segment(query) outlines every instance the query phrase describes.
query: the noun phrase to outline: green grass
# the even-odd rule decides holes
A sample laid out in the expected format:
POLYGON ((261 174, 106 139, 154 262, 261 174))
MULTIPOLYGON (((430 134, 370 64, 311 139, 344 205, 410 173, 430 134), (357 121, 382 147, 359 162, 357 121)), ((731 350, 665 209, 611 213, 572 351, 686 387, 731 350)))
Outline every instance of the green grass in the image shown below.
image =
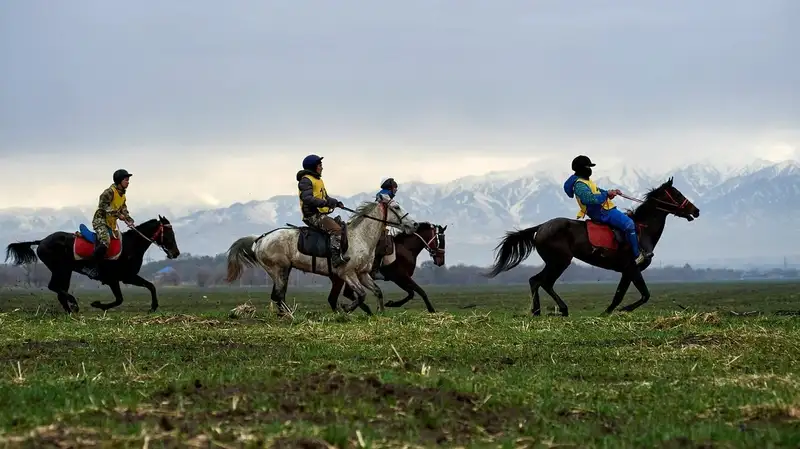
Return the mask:
MULTIPOLYGON (((333 316, 325 302, 326 291, 289 290, 289 305, 298 305, 294 321, 274 317, 266 289, 241 290, 160 288, 160 312, 148 315, 149 295, 142 289, 125 289, 126 303, 104 315, 87 306, 94 299, 110 301, 108 289, 76 292, 83 312, 70 318, 60 313, 54 296, 45 291, 5 290, 0 296, 0 442, 9 447, 70 447, 94 444, 104 447, 327 447, 473 446, 478 447, 800 447, 800 320, 779 311, 800 309, 800 283, 734 283, 708 284, 652 284, 652 301, 633 313, 600 317, 612 296, 615 285, 557 285, 572 315, 529 318, 530 301, 525 287, 452 289, 427 287, 438 314, 426 314, 418 298, 405 309, 389 309, 385 315, 368 318, 358 311, 349 316, 333 316), (248 300, 258 309, 255 316, 232 318, 229 310, 248 300)), ((542 305, 552 313, 552 302, 545 294, 542 305)), ((398 298, 396 290, 386 287, 387 296, 398 298)), ((637 299, 631 292, 623 305, 637 299)))

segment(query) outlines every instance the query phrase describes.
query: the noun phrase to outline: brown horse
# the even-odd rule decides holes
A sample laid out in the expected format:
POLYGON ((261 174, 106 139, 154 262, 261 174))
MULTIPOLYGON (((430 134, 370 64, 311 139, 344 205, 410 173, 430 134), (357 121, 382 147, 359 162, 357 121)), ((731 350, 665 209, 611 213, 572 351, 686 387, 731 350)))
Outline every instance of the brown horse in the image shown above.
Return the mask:
MULTIPOLYGON (((508 232, 496 249, 495 262, 488 276, 493 277, 518 265, 536 249, 545 264, 542 271, 531 277, 529 281, 532 297, 532 313, 535 317, 541 314, 538 289, 542 287, 556 302, 563 316, 568 316, 568 307, 553 289, 556 281, 576 258, 597 267, 620 272, 622 276, 613 299, 605 313, 610 314, 621 302, 632 282, 642 296, 640 300, 621 309, 627 312, 634 310, 648 301, 651 296, 641 272, 649 266, 653 259, 646 260, 640 269, 634 262, 630 248, 622 234, 604 224, 565 218, 555 218, 536 226, 514 232, 508 232)), ((674 185, 671 177, 667 182, 649 192, 642 203, 631 214, 636 227, 641 246, 650 251, 654 249, 663 232, 667 216, 671 214, 692 221, 701 213, 674 185)))
MULTIPOLYGON (((429 313, 436 313, 426 293, 412 278, 416 265, 417 258, 423 249, 427 250, 436 266, 443 266, 445 262, 445 231, 447 226, 436 225, 426 222, 421 222, 416 232, 410 234, 402 233, 392 237, 395 247, 396 260, 386 265, 381 266, 380 271, 386 281, 391 281, 407 292, 407 296, 399 301, 387 301, 385 307, 401 307, 413 298, 416 292, 421 296, 429 313)), ((357 299, 352 289, 344 284, 343 280, 334 275, 331 276, 332 284, 328 299, 331 308, 336 311, 339 295, 343 286, 345 286, 344 296, 352 301, 357 299)), ((368 306, 362 302, 362 309, 369 314, 371 312, 368 306)))

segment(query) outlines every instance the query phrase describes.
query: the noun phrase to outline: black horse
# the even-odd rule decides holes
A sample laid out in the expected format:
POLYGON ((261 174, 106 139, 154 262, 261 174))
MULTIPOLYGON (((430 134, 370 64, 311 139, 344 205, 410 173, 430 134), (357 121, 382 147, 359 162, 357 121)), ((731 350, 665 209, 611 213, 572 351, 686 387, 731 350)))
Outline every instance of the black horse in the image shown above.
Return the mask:
POLYGON ((122 234, 122 252, 117 260, 103 260, 101 270, 93 270, 95 263, 90 260, 76 260, 74 248, 76 233, 57 231, 38 241, 22 242, 13 243, 7 246, 6 260, 13 256, 15 265, 34 263, 38 258, 51 270, 51 277, 48 288, 57 294, 59 302, 67 313, 78 312, 79 308, 76 298, 69 293, 72 272, 80 273, 109 286, 116 299, 113 303, 92 302, 91 306, 105 311, 118 306, 124 302, 119 283, 144 287, 151 292, 151 313, 159 308, 155 286, 150 282, 138 275, 145 253, 151 244, 155 244, 165 251, 169 259, 177 258, 180 254, 170 222, 159 215, 159 219, 152 219, 130 229, 122 234), (37 246, 36 252, 31 248, 37 246))
MULTIPOLYGON (((532 296, 532 313, 535 317, 541 314, 538 288, 542 287, 556 302, 563 316, 568 316, 568 307, 553 289, 554 284, 575 258, 597 267, 620 272, 622 276, 612 302, 604 313, 609 314, 619 305, 632 282, 642 296, 640 300, 620 309, 627 312, 634 310, 648 301, 651 295, 641 273, 653 260, 648 260, 639 268, 634 262, 631 250, 621 233, 603 224, 566 218, 555 218, 536 226, 515 232, 508 232, 496 249, 495 262, 488 276, 493 277, 518 265, 536 249, 545 264, 543 270, 529 279, 532 296)), ((667 182, 649 192, 642 203, 631 214, 637 229, 637 233, 642 247, 650 251, 654 249, 663 232, 667 216, 671 214, 692 221, 701 213, 674 185, 671 177, 667 182)))
MULTIPOLYGON (((380 271, 386 281, 392 281, 406 292, 407 296, 399 301, 388 301, 384 306, 389 307, 401 307, 413 298, 417 292, 422 298, 429 313, 436 313, 426 293, 412 278, 416 265, 417 258, 423 249, 427 250, 431 256, 436 266, 443 266, 445 262, 445 238, 444 233, 447 227, 433 224, 426 222, 421 222, 416 232, 412 234, 401 233, 392 237, 395 245, 396 260, 390 264, 381 266, 380 271)), ((328 297, 328 301, 334 311, 337 311, 338 297, 344 285, 344 296, 352 301, 357 299, 352 289, 345 285, 344 281, 336 275, 331 275, 332 286, 328 297)), ((366 304, 362 302, 361 309, 370 314, 372 313, 366 304)))

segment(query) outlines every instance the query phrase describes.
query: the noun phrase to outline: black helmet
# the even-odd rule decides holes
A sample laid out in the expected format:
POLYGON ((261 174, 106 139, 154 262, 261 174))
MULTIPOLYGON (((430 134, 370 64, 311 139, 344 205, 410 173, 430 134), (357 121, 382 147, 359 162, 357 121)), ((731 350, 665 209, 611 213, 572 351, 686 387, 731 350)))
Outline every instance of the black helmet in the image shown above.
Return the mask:
POLYGON ((119 185, 124 179, 132 176, 133 175, 126 170, 124 169, 120 169, 116 171, 115 171, 113 175, 113 180, 114 184, 119 185))
POLYGON ((382 183, 381 188, 382 189, 390 190, 391 189, 396 188, 399 186, 393 178, 388 178, 382 183))
POLYGON ((595 165, 587 156, 583 155, 579 155, 573 159, 571 167, 573 171, 579 171, 584 168, 589 167, 594 167, 595 165))

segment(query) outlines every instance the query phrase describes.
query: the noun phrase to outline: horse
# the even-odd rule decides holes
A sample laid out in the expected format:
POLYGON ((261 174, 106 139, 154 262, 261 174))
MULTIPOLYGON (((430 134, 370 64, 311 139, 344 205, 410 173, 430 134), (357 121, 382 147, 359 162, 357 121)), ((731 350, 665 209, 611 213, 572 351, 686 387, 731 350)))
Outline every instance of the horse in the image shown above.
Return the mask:
MULTIPOLYGON (((528 257, 533 250, 537 250, 545 265, 541 271, 529 279, 532 298, 531 312, 535 317, 541 314, 538 290, 541 286, 557 304, 562 316, 568 316, 568 307, 553 289, 556 281, 576 258, 597 267, 620 272, 621 278, 611 304, 604 313, 610 315, 621 302, 632 282, 641 295, 639 300, 621 309, 626 312, 632 311, 649 301, 650 293, 641 273, 651 264, 652 258, 647 259, 640 268, 634 262, 630 248, 621 232, 606 225, 589 220, 585 221, 565 218, 555 218, 529 228, 507 233, 495 249, 495 262, 487 276, 491 277, 515 267, 528 257)), ((647 193, 643 201, 627 197, 641 203, 636 209, 628 213, 635 223, 641 246, 654 249, 664 230, 667 216, 671 214, 691 222, 701 213, 674 185, 671 176, 665 183, 647 193)))
POLYGON ((232 244, 227 252, 227 272, 226 281, 230 283, 238 279, 246 266, 260 265, 274 281, 270 299, 276 304, 279 317, 291 312, 285 302, 289 276, 292 267, 305 272, 327 276, 334 274, 345 281, 357 294, 358 299, 343 308, 348 314, 358 306, 367 313, 372 313, 364 303, 367 288, 378 298, 378 311, 384 311, 383 294, 369 274, 378 242, 386 225, 399 228, 406 233, 413 233, 418 226, 400 206, 396 201, 381 201, 363 202, 353 213, 353 217, 346 223, 341 223, 340 217, 336 217, 342 226, 342 253, 351 259, 340 267, 331 267, 330 236, 323 231, 309 226, 298 227, 287 223, 288 228, 278 228, 261 235, 241 237, 232 244))
MULTIPOLYGON (((443 266, 445 262, 445 238, 444 234, 447 226, 436 225, 426 222, 421 222, 416 232, 411 234, 401 233, 391 237, 395 252, 383 258, 389 262, 381 266, 380 271, 386 281, 392 281, 406 292, 407 296, 399 301, 389 301, 385 303, 385 307, 401 307, 413 298, 417 292, 422 298, 429 313, 436 313, 426 293, 412 278, 416 265, 417 258, 423 249, 427 250, 436 266, 443 266)), ((331 275, 332 285, 328 300, 331 307, 335 312, 340 292, 344 285, 344 296, 352 301, 357 300, 352 289, 336 276, 331 275)))
POLYGON ((165 251, 168 259, 176 259, 180 254, 170 222, 166 218, 159 215, 158 219, 152 219, 136 226, 123 233, 121 239, 112 239, 101 267, 96 267, 97 263, 91 260, 94 249, 95 234, 82 224, 76 233, 57 231, 40 240, 8 244, 6 251, 6 261, 10 258, 14 258, 14 265, 36 263, 37 257, 51 270, 51 278, 47 288, 54 292, 66 313, 79 312, 79 307, 76 298, 68 292, 70 285, 72 272, 77 272, 109 286, 116 300, 112 303, 91 302, 91 306, 104 311, 122 305, 123 299, 119 282, 146 288, 151 294, 151 303, 150 312, 155 312, 159 306, 155 286, 138 274, 143 262, 144 254, 153 243, 165 251), (32 246, 37 246, 35 253, 32 246))

